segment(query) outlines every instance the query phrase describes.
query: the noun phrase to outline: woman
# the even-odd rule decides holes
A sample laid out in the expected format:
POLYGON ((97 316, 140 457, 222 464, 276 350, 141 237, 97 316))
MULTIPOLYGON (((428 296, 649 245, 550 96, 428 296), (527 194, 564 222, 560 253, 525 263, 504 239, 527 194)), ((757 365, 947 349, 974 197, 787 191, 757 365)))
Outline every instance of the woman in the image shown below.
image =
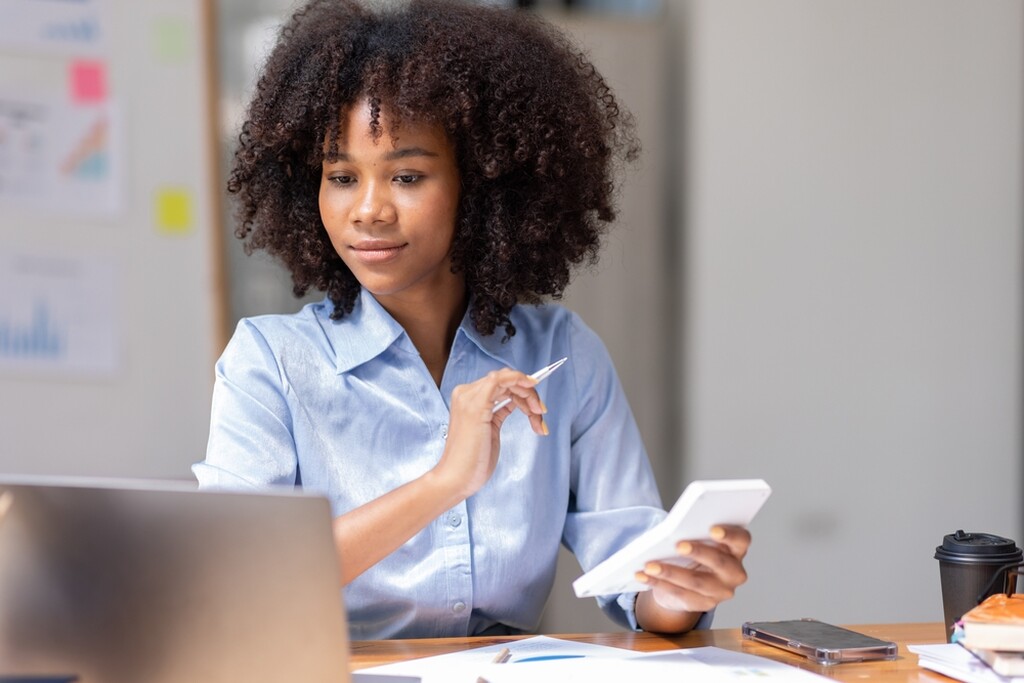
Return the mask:
MULTIPOLYGON (((572 312, 544 300, 561 296, 574 266, 596 258, 604 225, 612 221, 615 163, 638 153, 629 120, 594 67, 556 30, 530 13, 431 0, 382 9, 336 0, 315 0, 291 17, 266 65, 242 131, 228 190, 239 197, 240 237, 280 259, 292 272, 296 295, 317 288, 328 296, 298 313, 243 319, 218 363, 208 456, 193 469, 203 487, 301 486, 329 497, 353 639, 522 633, 535 630, 552 584, 559 542, 573 551, 587 570, 665 517, 645 451, 612 364, 600 340, 572 312), (541 385, 527 375, 563 357, 569 361, 541 385)), ((697 568, 657 562, 636 569, 652 590, 600 599, 609 616, 634 628, 665 632, 687 631, 747 578, 741 562, 751 539, 745 529, 714 528, 715 543, 679 543, 697 568)))

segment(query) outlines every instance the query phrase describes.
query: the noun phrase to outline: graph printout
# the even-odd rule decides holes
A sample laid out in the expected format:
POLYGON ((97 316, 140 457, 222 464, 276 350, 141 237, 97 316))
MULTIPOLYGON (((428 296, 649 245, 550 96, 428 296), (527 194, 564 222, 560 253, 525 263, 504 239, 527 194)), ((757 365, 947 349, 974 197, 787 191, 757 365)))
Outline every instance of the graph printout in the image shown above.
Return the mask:
POLYGON ((118 123, 115 105, 108 99, 84 103, 67 101, 59 97, 46 97, 8 90, 0 92, 0 205, 8 203, 45 212, 76 216, 102 216, 120 212, 123 204, 120 174, 120 155, 118 149, 118 123))
POLYGON ((78 56, 98 54, 107 44, 107 3, 103 0, 0 0, 0 48, 30 51, 43 54, 68 54, 78 56))
POLYGON ((16 376, 30 375, 102 377, 116 373, 121 363, 116 300, 116 274, 112 259, 98 256, 68 256, 26 252, 12 253, 0 253, 0 374, 16 376))

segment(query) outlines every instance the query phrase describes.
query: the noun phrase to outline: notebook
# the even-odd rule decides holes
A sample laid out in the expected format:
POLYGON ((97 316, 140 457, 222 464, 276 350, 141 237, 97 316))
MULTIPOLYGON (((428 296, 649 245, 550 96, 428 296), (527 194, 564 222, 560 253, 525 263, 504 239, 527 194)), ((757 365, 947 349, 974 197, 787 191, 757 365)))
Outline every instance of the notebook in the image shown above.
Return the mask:
POLYGON ((267 493, 199 492, 191 485, 100 480, 13 479, 0 477, 0 676, 33 675, 88 683, 255 682, 314 681, 349 683, 348 636, 327 500, 295 492, 267 493))

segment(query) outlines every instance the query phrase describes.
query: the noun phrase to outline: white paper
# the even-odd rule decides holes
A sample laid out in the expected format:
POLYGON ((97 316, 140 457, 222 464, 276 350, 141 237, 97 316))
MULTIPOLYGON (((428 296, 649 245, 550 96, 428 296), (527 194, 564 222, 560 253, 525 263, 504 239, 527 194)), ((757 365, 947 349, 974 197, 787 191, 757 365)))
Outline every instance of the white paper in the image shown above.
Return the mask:
POLYGON ((920 666, 968 683, 1024 683, 1024 676, 1009 677, 999 675, 986 664, 980 660, 962 646, 955 643, 908 645, 908 651, 918 655, 920 666))
POLYGON ((5 251, 0 254, 0 372, 7 375, 102 376, 114 374, 121 364, 120 335, 116 304, 117 296, 117 279, 112 259, 100 256, 5 251))
POLYGON ((121 134, 118 109, 110 100, 89 104, 68 102, 56 96, 50 97, 9 90, 0 91, 0 203, 26 207, 39 211, 73 216, 110 215, 123 211, 120 140, 121 134))
POLYGON ((475 683, 481 678, 489 683, 562 683, 579 680, 591 683, 618 683, 635 679, 650 683, 677 683, 684 680, 717 681, 749 681, 753 678, 766 683, 810 683, 830 680, 816 674, 766 658, 713 647, 672 650, 650 653, 539 636, 539 637, 359 670, 359 674, 389 674, 421 677, 422 683, 475 683), (506 664, 494 664, 491 659, 504 647, 508 647, 513 656, 506 664))
POLYGON ((107 44, 106 4, 104 0, 45 1, 41 0, 1 0, 0 5, 0 47, 54 54, 89 56, 99 54, 107 44))
MULTIPOLYGON (((441 655, 363 669, 362 672, 384 673, 425 676, 440 675, 451 671, 453 667, 468 665, 478 672, 480 667, 490 664, 496 654, 506 647, 510 650, 512 656, 509 662, 536 663, 520 661, 541 657, 555 657, 581 659, 586 658, 600 658, 605 659, 626 657, 637 654, 631 650, 571 641, 543 636, 535 637, 441 655)), ((558 660, 548 659, 541 661, 552 662, 558 660)))

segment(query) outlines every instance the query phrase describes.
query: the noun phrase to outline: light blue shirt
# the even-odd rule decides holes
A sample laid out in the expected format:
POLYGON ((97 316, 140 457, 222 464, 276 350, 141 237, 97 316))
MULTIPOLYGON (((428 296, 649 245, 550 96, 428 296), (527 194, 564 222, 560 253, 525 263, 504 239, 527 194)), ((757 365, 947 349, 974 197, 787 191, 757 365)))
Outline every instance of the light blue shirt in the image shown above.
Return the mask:
MULTIPOLYGON (((560 542, 571 550, 586 571, 665 517, 651 468, 627 401, 603 343, 576 315, 558 305, 516 306, 510 314, 517 335, 502 344, 503 329, 488 337, 478 333, 467 315, 458 329, 439 390, 403 328, 364 289, 352 313, 337 321, 330 320, 331 302, 310 304, 294 315, 269 315, 242 320, 217 365, 207 458, 192 469, 203 488, 261 488, 276 485, 296 486, 326 495, 336 516, 357 508, 422 475, 438 463, 445 445, 452 388, 507 366, 531 373, 566 355, 569 361, 537 387, 548 411, 549 436, 537 436, 522 413, 514 412, 502 427, 500 456, 493 476, 480 491, 443 514, 343 590, 353 639, 466 636, 505 630, 535 632, 553 582, 560 542)), ((600 598, 601 607, 617 622, 636 629, 633 594, 600 598)))

